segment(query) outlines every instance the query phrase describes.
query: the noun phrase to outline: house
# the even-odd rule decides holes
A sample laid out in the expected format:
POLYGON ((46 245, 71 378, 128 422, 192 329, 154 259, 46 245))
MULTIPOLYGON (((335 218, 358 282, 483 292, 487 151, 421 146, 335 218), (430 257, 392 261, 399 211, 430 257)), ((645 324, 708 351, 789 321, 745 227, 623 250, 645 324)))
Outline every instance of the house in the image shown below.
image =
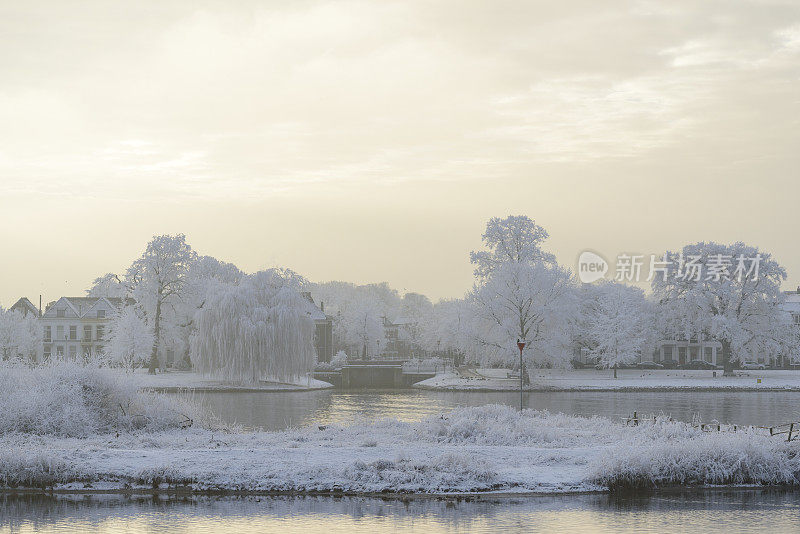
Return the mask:
POLYGON ((311 317, 315 324, 315 330, 314 343, 317 354, 317 362, 329 362, 333 359, 334 351, 333 345, 332 318, 328 316, 324 313, 324 303, 322 302, 317 306, 310 292, 303 292, 302 295, 305 299, 307 303, 307 314, 311 317))
POLYGON ((16 311, 20 313, 24 316, 31 315, 38 318, 40 315, 40 309, 35 306, 28 298, 22 297, 13 305, 9 309, 12 311, 16 311))
POLYGON ((49 304, 40 319, 42 325, 43 339, 42 355, 45 360, 52 358, 76 360, 79 355, 86 360, 97 354, 102 353, 105 347, 108 322, 112 316, 124 306, 127 302, 120 298, 94 297, 63 297, 49 304))

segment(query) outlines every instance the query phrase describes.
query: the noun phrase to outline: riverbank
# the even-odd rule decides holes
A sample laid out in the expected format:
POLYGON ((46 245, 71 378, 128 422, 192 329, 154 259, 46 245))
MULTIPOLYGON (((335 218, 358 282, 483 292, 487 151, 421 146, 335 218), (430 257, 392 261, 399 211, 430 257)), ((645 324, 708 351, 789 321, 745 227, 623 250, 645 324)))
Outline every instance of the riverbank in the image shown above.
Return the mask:
POLYGON ((493 405, 474 408, 464 408, 412 423, 384 420, 346 425, 315 426, 278 432, 238 432, 233 430, 192 427, 161 432, 122 432, 78 438, 12 433, 0 436, 0 486, 5 489, 41 488, 61 492, 180 491, 189 493, 390 494, 567 493, 600 492, 629 487, 729 485, 797 485, 800 468, 796 445, 754 431, 730 433, 702 432, 688 424, 661 420, 631 428, 605 418, 586 418, 532 411, 519 412, 506 406, 493 405))
POLYGON ((628 427, 618 419, 564 415, 494 404, 448 410, 409 421, 387 418, 312 425, 271 432, 245 430, 232 422, 227 424, 200 408, 189 396, 157 394, 110 369, 62 363, 42 367, 0 366, 0 490, 70 492, 138 492, 336 494, 506 494, 603 492, 634 487, 733 485, 800 485, 800 442, 767 435, 765 430, 741 426, 737 432, 705 432, 690 424, 659 417, 628 427))
POLYGON ((148 374, 147 369, 139 369, 128 375, 139 387, 154 391, 170 393, 186 391, 193 392, 276 392, 305 391, 332 388, 332 384, 309 377, 299 377, 292 382, 264 381, 258 384, 237 384, 213 379, 191 371, 178 371, 172 370, 155 374, 148 374))
MULTIPOLYGON (((723 377, 720 370, 714 378, 713 371, 677 370, 644 370, 624 369, 617 372, 617 379, 613 378, 613 371, 583 370, 537 370, 531 374, 531 383, 525 386, 523 390, 540 392, 557 391, 788 391, 800 391, 800 371, 791 370, 737 371, 735 377, 723 377)), ((519 379, 507 378, 508 370, 500 369, 475 369, 461 374, 454 372, 441 373, 434 377, 414 384, 414 388, 448 391, 514 391, 519 389, 519 379)))

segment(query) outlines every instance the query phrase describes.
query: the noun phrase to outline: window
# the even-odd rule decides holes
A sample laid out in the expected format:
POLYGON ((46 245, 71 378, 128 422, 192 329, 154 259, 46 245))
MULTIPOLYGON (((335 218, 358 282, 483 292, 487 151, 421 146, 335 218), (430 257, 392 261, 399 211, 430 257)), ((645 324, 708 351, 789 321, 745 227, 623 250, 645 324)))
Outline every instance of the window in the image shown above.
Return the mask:
POLYGON ((45 345, 44 347, 43 354, 43 358, 48 361, 51 357, 51 352, 52 348, 51 345, 45 345))
POLYGON ((83 332, 83 340, 86 341, 91 341, 92 337, 92 329, 91 325, 84 325, 83 332))
POLYGON ((64 347, 60 345, 56 347, 56 351, 57 357, 62 358, 63 358, 64 354, 64 347))
POLYGON ((97 325, 96 330, 97 340, 103 340, 104 336, 104 326, 100 325, 97 325))
POLYGON ((77 326, 71 325, 73 326, 69 326, 69 339, 72 340, 76 340, 77 338, 77 326))
POLYGON ((67 311, 63 308, 58 308, 56 311, 56 316, 59 318, 64 318, 65 316, 65 311, 67 311))
POLYGON ((50 342, 52 339, 52 327, 50 326, 45 326, 43 335, 44 337, 44 342, 50 342))
POLYGON ((106 316, 106 310, 100 309, 101 310, 97 310, 97 318, 105 318, 106 316))
POLYGON ((72 345, 70 346, 69 347, 69 356, 72 360, 76 359, 77 354, 77 350, 76 346, 72 345))
POLYGON ((59 325, 58 327, 57 325, 57 340, 64 340, 65 336, 64 335, 64 327, 63 325, 59 325))

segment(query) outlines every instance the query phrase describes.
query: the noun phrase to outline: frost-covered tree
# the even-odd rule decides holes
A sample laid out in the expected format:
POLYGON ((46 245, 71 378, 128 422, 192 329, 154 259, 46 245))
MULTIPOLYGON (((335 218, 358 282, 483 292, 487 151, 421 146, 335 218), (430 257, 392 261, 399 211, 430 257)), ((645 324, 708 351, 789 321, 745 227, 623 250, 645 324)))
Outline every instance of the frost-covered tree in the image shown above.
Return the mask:
POLYGON ((308 287, 317 299, 325 303, 325 310, 333 319, 333 333, 336 348, 345 350, 351 355, 358 355, 369 358, 381 353, 386 344, 384 324, 384 318, 394 318, 398 316, 402 308, 401 300, 397 292, 384 283, 379 284, 359 285, 343 282, 325 282, 327 283, 309 284, 308 287))
POLYGON ((664 272, 656 274, 652 282, 653 294, 660 304, 658 308, 661 323, 668 334, 677 338, 708 337, 721 343, 725 374, 731 375, 735 363, 782 348, 793 353, 797 343, 795 330, 787 327, 788 316, 781 308, 783 297, 779 287, 786 278, 786 271, 770 254, 740 242, 729 245, 702 242, 685 246, 680 252, 667 252, 664 256, 664 272))
POLYGON ((197 310, 202 308, 210 291, 214 291, 220 285, 234 285, 240 282, 244 274, 240 269, 231 263, 223 262, 211 256, 199 256, 191 265, 187 274, 185 285, 181 298, 171 301, 164 314, 167 326, 163 341, 177 354, 183 354, 183 364, 187 366, 191 365, 189 355, 190 338, 196 327, 194 320, 197 310))
POLYGON ((553 255, 541 249, 541 245, 548 236, 547 231, 526 216, 511 216, 504 219, 494 218, 489 221, 483 239, 486 250, 470 253, 471 262, 475 265, 476 284, 468 298, 475 315, 471 326, 475 355, 484 361, 506 361, 512 363, 517 352, 516 342, 521 339, 527 342, 523 357, 540 364, 562 365, 569 360, 567 347, 570 333, 577 312, 571 273, 557 265, 553 255))
POLYGON ((422 323, 420 337, 423 348, 429 352, 436 354, 446 354, 458 360, 475 347, 469 342, 475 337, 471 324, 474 318, 474 314, 470 308, 470 303, 463 299, 450 299, 440 301, 435 304, 427 320, 422 323))
POLYGON ((244 277, 238 284, 218 284, 209 293, 202 308, 198 310, 195 321, 197 328, 191 339, 191 356, 193 364, 202 373, 233 381, 255 383, 266 378, 285 380, 297 377, 312 370, 316 361, 316 353, 313 343, 315 327, 308 310, 308 302, 300 293, 300 278, 290 271, 272 269, 244 277))
POLYGON ((123 298, 128 296, 130 289, 115 273, 109 273, 97 278, 93 282, 92 287, 86 290, 87 296, 100 298, 100 297, 123 298))
POLYGON ((497 268, 507 263, 515 263, 534 264, 538 263, 555 264, 555 258, 552 254, 542 250, 541 245, 549 236, 548 232, 528 217, 522 216, 509 216, 503 219, 495 217, 489 220, 482 238, 486 250, 471 252, 470 257, 471 263, 475 265, 475 276, 480 279, 487 277, 497 268))
POLYGON ((0 308, 0 359, 5 360, 12 358, 19 358, 35 360, 42 342, 42 329, 36 317, 31 314, 26 315, 17 311, 0 308))
POLYGON ((138 308, 132 305, 128 305, 119 310, 111 320, 109 324, 107 355, 111 362, 118 364, 128 372, 132 372, 135 368, 146 364, 151 353, 153 344, 153 333, 138 308))
POLYGON ((592 308, 586 311, 587 316, 584 324, 588 329, 587 333, 592 345, 590 352, 605 368, 614 368, 614 378, 617 378, 617 366, 635 362, 648 343, 652 329, 652 317, 650 307, 642 289, 614 282, 606 282, 597 286, 596 299, 592 308))
POLYGON ((426 344, 424 343, 423 336, 425 325, 433 320, 433 305, 429 299, 424 295, 417 293, 410 292, 403 295, 399 316, 394 319, 399 324, 398 331, 398 339, 410 347, 412 352, 416 357, 420 357, 422 352, 427 350, 426 344))
POLYGON ((372 359, 378 356, 384 349, 386 342, 383 315, 381 310, 377 303, 371 300, 364 298, 349 304, 340 314, 338 324, 339 334, 346 345, 354 348, 360 354, 363 359, 372 359))
POLYGON ((568 363, 570 354, 568 348, 571 332, 577 312, 573 280, 570 272, 556 265, 507 262, 496 267, 487 279, 476 286, 469 297, 475 314, 473 338, 483 362, 494 362, 503 361, 514 364, 517 353, 516 341, 521 339, 527 342, 523 355, 527 362, 562 366, 568 363))
POLYGON ((128 269, 125 276, 125 282, 130 289, 129 293, 143 310, 153 332, 153 344, 150 355, 149 372, 154 373, 159 364, 159 356, 164 330, 162 319, 166 307, 172 305, 184 296, 191 267, 197 259, 197 255, 187 243, 184 234, 174 236, 168 235, 156 236, 148 243, 144 252, 128 269))

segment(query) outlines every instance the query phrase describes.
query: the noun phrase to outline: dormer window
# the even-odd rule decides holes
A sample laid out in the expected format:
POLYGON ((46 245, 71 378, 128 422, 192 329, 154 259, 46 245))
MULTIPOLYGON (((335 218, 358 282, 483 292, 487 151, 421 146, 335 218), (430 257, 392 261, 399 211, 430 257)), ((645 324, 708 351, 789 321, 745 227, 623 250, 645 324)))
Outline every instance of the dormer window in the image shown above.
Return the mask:
POLYGON ((105 318, 106 314, 106 310, 102 309, 98 310, 97 311, 97 318, 105 318))
POLYGON ((58 308, 56 311, 56 317, 59 318, 64 318, 66 309, 62 308, 58 308))

